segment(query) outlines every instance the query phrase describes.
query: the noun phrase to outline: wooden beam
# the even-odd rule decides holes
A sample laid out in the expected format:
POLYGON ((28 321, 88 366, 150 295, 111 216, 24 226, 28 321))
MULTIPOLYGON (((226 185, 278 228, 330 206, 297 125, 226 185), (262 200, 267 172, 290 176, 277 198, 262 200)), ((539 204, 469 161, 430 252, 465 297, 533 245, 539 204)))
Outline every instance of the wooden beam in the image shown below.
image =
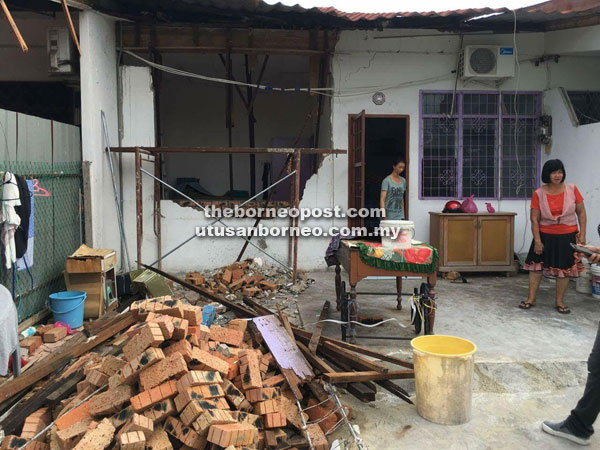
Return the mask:
POLYGON ((4 0, 0 0, 0 5, 9 24, 12 32, 20 46, 23 53, 25 53, 28 51, 28 47, 19 30, 4 0))
POLYGON ((297 344, 300 349, 309 362, 320 371, 323 373, 330 373, 335 372, 333 368, 324 360, 311 352, 303 343, 297 341, 297 344))
POLYGON ((380 364, 362 357, 351 351, 336 345, 329 342, 326 342, 322 345, 329 350, 333 351, 342 358, 346 360, 350 361, 350 364, 355 363, 374 371, 381 373, 386 373, 390 370, 388 368, 380 364))
POLYGON ((398 379, 410 379, 414 378, 414 371, 410 370, 396 370, 383 373, 374 371, 352 372, 332 372, 323 374, 325 381, 334 384, 358 382, 371 381, 376 381, 398 379))
POLYGON ((81 49, 75 28, 73 23, 67 3, 67 0, 62 0, 62 5, 63 11, 67 19, 69 29, 73 40, 80 56, 82 55, 81 49))
POLYGON ((238 153, 262 153, 289 154, 299 150, 301 154, 346 154, 347 150, 338 149, 304 148, 297 149, 291 148, 262 148, 240 147, 152 147, 117 147, 111 148, 111 152, 124 153, 135 153, 137 149, 150 153, 238 153))
POLYGON ((326 319, 329 310, 330 303, 328 299, 324 304, 321 312, 319 318, 319 320, 313 333, 308 347, 311 353, 316 354, 316 352, 320 339, 323 327, 324 327, 324 322, 322 322, 326 319))
POLYGON ((136 320, 132 313, 130 312, 125 314, 120 315, 120 320, 112 324, 101 331, 96 335, 88 339, 84 332, 78 332, 68 341, 54 353, 38 363, 36 366, 20 377, 16 378, 0 387, 0 403, 24 390, 28 388, 41 379, 58 370, 69 361, 86 353, 126 328, 134 324, 136 320))

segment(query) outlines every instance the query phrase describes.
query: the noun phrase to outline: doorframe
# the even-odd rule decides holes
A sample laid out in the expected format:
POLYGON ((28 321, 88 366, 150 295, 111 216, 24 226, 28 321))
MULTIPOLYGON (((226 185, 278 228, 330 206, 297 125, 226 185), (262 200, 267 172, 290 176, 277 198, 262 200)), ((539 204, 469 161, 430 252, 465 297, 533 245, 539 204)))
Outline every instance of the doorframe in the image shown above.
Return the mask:
MULTIPOLYGON (((406 123, 405 162, 406 162, 405 175, 406 184, 407 188, 405 194, 405 220, 409 220, 409 200, 408 189, 410 185, 409 183, 410 153, 410 114, 365 114, 365 130, 362 131, 365 133, 365 141, 366 139, 366 119, 373 118, 386 118, 405 119, 406 123)), ((351 123, 352 119, 357 117, 360 113, 358 114, 348 114, 348 143, 350 143, 351 137, 351 123)), ((351 149, 349 144, 348 147, 348 160, 351 161, 351 149)), ((347 182, 348 186, 348 192, 350 193, 351 186, 350 185, 350 173, 347 182)), ((365 150, 365 171, 369 169, 366 166, 366 147, 365 150)), ((363 225, 363 221, 361 218, 361 226, 363 225)))

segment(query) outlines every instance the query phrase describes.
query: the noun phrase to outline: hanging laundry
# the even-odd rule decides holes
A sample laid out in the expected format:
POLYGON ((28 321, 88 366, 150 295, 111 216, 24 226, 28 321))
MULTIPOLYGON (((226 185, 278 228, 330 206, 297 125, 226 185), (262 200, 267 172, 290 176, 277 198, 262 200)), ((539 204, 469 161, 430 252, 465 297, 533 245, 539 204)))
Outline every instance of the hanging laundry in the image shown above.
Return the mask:
POLYGON ((19 349, 18 316, 16 308, 10 291, 2 285, 0 285, 0 376, 5 376, 8 372, 8 366, 9 356, 14 355, 20 359, 19 349))
POLYGON ((15 209, 20 218, 20 224, 15 233, 15 239, 16 255, 17 259, 21 258, 25 253, 27 249, 27 243, 29 231, 29 222, 31 210, 30 191, 26 180, 22 177, 20 175, 14 174, 19 191, 20 202, 20 206, 16 206, 15 209))
POLYGON ((0 213, 0 221, 1 227, 0 238, 4 247, 5 261, 5 265, 7 269, 11 269, 16 260, 16 247, 14 237, 17 228, 20 224, 21 220, 14 207, 21 205, 18 186, 14 175, 10 172, 6 172, 3 177, 2 188, 3 186, 0 213))
MULTIPOLYGON (((29 204, 30 204, 28 222, 29 223, 27 237, 27 249, 24 255, 19 258, 19 241, 16 237, 17 249, 17 261, 16 263, 18 272, 32 267, 34 262, 33 258, 35 229, 35 224, 34 219, 35 215, 34 190, 34 184, 33 180, 26 180, 28 192, 29 204)), ((20 226, 16 235, 17 236, 21 229, 20 226)), ((22 202, 26 202, 23 199, 22 202)), ((23 196, 21 196, 22 200, 23 196)))

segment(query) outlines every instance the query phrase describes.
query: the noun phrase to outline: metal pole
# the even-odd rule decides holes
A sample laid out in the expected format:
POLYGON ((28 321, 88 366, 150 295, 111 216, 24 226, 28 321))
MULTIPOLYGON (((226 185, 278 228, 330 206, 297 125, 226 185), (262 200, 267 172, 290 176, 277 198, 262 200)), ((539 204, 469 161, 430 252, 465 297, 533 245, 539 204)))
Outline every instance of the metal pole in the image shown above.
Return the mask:
MULTIPOLYGON (((301 158, 300 150, 296 150, 295 155, 295 162, 294 191, 294 208, 299 209, 300 193, 300 180, 301 158)), ((293 283, 297 283, 297 270, 298 248, 298 234, 295 232, 293 240, 293 283)), ((295 221, 297 229, 300 228, 300 218, 296 217, 295 221)))
POLYGON ((141 167, 142 163, 140 150, 136 148, 135 157, 135 170, 136 192, 136 217, 137 251, 137 260, 138 268, 141 268, 142 258, 143 228, 143 215, 142 192, 142 184, 141 167))
MULTIPOLYGON (((145 174, 181 195, 202 209, 206 214, 207 208, 200 204, 192 198, 145 170, 141 167, 140 172, 145 174)), ((271 189, 289 177, 295 174, 295 171, 294 171, 279 180, 238 206, 241 207, 245 205, 261 195, 268 190, 271 189)), ((244 240, 261 252, 275 261, 288 271, 292 271, 289 267, 250 241, 249 239, 242 237, 243 241, 244 240)), ((164 254, 161 258, 149 265, 153 266, 171 254, 196 237, 196 232, 195 234, 170 251, 164 254)), ((222 225, 226 226, 222 219, 217 217, 208 227, 219 221, 222 225)))
POLYGON ((127 241, 125 235, 122 211, 120 206, 118 192, 115 180, 114 168, 113 166, 108 133, 104 112, 101 109, 101 120, 105 141, 107 155, 111 173, 111 177, 114 193, 115 202, 117 210, 119 228, 122 242, 124 243, 124 248, 126 256, 127 270, 131 271, 130 257, 129 257, 127 241))

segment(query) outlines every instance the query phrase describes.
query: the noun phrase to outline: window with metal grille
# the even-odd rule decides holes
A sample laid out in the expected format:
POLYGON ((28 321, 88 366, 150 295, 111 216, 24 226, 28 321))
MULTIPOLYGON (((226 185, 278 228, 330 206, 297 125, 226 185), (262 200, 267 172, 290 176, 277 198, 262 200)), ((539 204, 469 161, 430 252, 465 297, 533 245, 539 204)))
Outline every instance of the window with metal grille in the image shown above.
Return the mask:
POLYGON ((540 93, 512 93, 461 91, 455 95, 451 92, 432 92, 422 91, 421 96, 420 164, 420 198, 437 198, 441 199, 474 196, 483 199, 510 199, 529 198, 538 183, 538 167, 540 147, 537 137, 538 121, 540 113, 540 93))

